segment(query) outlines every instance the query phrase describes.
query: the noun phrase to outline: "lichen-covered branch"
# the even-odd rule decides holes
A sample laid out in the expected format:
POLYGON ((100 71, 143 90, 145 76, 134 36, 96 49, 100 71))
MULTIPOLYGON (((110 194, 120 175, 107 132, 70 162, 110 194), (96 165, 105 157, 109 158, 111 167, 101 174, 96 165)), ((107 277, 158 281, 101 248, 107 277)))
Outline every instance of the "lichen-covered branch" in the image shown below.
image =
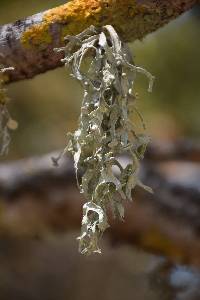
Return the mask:
MULTIPOLYGON (((180 262, 200 266, 200 246, 199 235, 200 197, 198 176, 199 166, 195 163, 187 163, 187 170, 185 162, 173 163, 169 161, 165 165, 168 172, 164 171, 163 163, 152 162, 149 155, 149 161, 142 166, 142 179, 150 185, 155 191, 154 195, 144 192, 138 188, 133 194, 134 202, 126 202, 125 211, 125 222, 114 220, 109 216, 110 227, 106 232, 113 242, 127 243, 141 247, 151 252, 165 255, 176 262, 180 262), (173 171, 173 179, 169 170, 170 164, 173 171), (189 175, 182 177, 186 169, 189 175)), ((58 169, 50 165, 50 157, 56 153, 48 155, 0 165, 0 235, 7 236, 34 237, 48 236, 48 233, 68 232, 73 229, 80 229, 83 199, 75 186, 75 177, 73 163, 68 157, 63 157, 58 169)))
POLYGON ((99 27, 109 24, 114 26, 118 33, 124 41, 132 41, 143 38, 147 34, 156 30, 177 17, 194 6, 199 1, 195 0, 130 0, 74 0, 65 4, 47 11, 36 14, 23 20, 16 21, 16 23, 0 26, 0 52, 3 54, 0 57, 0 62, 7 66, 12 66, 16 69, 9 74, 8 82, 10 82, 33 77, 48 70, 53 69, 61 65, 60 59, 62 54, 52 52, 54 48, 62 46, 64 36, 69 35, 74 35, 79 33, 91 25, 99 27))

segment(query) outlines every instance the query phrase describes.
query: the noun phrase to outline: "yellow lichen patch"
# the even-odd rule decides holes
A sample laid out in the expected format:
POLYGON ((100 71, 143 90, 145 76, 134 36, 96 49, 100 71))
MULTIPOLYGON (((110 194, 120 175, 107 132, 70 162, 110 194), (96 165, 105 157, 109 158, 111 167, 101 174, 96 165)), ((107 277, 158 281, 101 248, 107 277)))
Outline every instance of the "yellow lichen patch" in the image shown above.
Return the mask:
POLYGON ((76 35, 91 25, 93 25, 97 27, 108 24, 112 25, 125 41, 128 41, 143 37, 148 33, 155 30, 166 23, 176 15, 176 7, 171 4, 163 4, 149 1, 148 3, 132 0, 73 0, 65 4, 49 10, 43 14, 43 18, 40 24, 34 25, 30 27, 22 34, 21 41, 25 46, 42 46, 53 42, 54 38, 58 41, 58 34, 60 38, 60 42, 62 42, 65 35, 76 35), (52 24, 58 24, 57 31, 51 29, 52 24))
POLYGON ((33 26, 26 31, 24 33, 21 38, 21 41, 23 45, 27 47, 31 47, 33 45, 42 46, 43 44, 47 44, 52 42, 52 39, 49 31, 49 27, 48 24, 42 23, 33 26))
POLYGON ((47 44, 52 42, 51 29, 50 31, 51 24, 61 24, 61 40, 66 34, 71 34, 75 35, 85 29, 92 24, 95 26, 101 26, 107 24, 112 24, 121 31, 123 31, 123 27, 125 22, 127 25, 127 18, 131 18, 140 12, 144 11, 143 5, 136 5, 136 0, 75 0, 47 11, 43 16, 41 24, 34 25, 30 27, 22 34, 21 41, 24 45, 29 46, 38 46, 42 44, 47 44))

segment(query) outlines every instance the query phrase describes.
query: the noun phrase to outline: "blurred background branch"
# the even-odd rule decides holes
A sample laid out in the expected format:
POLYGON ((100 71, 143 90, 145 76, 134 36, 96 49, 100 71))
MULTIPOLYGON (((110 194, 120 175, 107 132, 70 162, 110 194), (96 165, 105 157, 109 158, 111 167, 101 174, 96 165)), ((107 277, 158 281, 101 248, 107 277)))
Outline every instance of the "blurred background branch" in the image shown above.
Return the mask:
MULTIPOLYGON (((199 238, 200 222, 200 196, 199 183, 197 179, 200 175, 199 164, 199 149, 188 140, 174 145, 164 144, 158 150, 159 159, 155 159, 154 147, 152 144, 141 170, 142 180, 154 189, 154 195, 150 195, 138 188, 133 193, 133 203, 126 203, 125 222, 115 221, 110 214, 111 226, 107 233, 112 242, 136 245, 153 253, 158 253, 166 256, 175 262, 184 263, 200 266, 200 242, 199 238), (185 170, 190 173, 189 178, 183 174, 185 170), (187 162, 183 160, 183 151, 187 162)), ((50 234, 67 232, 80 227, 83 199, 76 187, 76 183, 72 160, 67 157, 63 158, 61 165, 56 168, 52 166, 50 158, 57 153, 52 153, 44 156, 32 158, 0 165, 0 190, 1 204, 0 231, 1 235, 25 237, 45 236, 50 234)))

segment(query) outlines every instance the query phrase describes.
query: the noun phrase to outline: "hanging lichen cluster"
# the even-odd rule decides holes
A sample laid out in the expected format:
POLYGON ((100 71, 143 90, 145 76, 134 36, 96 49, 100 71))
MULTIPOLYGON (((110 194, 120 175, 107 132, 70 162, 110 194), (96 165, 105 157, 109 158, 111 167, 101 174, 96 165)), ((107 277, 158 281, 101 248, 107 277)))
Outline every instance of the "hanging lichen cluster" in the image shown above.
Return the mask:
POLYGON ((0 65, 0 155, 4 155, 7 154, 9 147, 10 142, 10 138, 9 129, 16 129, 17 125, 16 121, 12 120, 11 118, 7 108, 7 104, 9 100, 9 99, 6 93, 6 89, 4 87, 4 73, 8 71, 13 69, 12 67, 6 68, 0 65))
POLYGON ((73 154, 78 185, 87 200, 83 207, 82 231, 79 240, 80 253, 89 254, 93 252, 100 252, 98 245, 99 238, 108 226, 107 213, 108 207, 112 210, 114 217, 124 218, 123 200, 132 200, 131 191, 137 184, 149 191, 152 189, 143 185, 138 178, 139 163, 143 156, 149 139, 144 134, 138 133, 135 125, 131 120, 131 114, 135 112, 141 117, 135 105, 136 99, 134 92, 134 84, 136 76, 138 72, 143 73, 149 78, 149 91, 151 91, 153 82, 153 78, 150 73, 143 69, 134 65, 130 54, 126 44, 121 42, 117 34, 112 26, 108 25, 99 30, 92 26, 83 32, 75 36, 66 36, 67 46, 56 51, 64 51, 66 57, 62 60, 70 67, 73 76, 80 81, 84 89, 84 93, 78 129, 74 133, 69 135, 69 142, 65 150, 73 154), (126 166, 122 166, 119 158, 123 155, 127 155, 131 161, 126 166), (117 168, 118 172, 113 171, 117 168), (77 178, 81 175, 81 179, 77 178))

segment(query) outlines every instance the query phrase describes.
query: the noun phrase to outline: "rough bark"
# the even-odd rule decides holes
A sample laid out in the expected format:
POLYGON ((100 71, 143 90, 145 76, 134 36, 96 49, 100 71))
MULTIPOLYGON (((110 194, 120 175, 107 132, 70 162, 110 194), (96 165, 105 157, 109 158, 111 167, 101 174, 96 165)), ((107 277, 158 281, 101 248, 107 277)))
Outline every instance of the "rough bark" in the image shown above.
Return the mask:
POLYGON ((100 0, 74 0, 50 10, 36 14, 23 20, 19 20, 12 24, 0 26, 0 52, 3 56, 0 56, 0 63, 8 66, 12 66, 16 69, 8 74, 7 83, 19 80, 33 77, 48 70, 53 69, 61 65, 60 60, 61 56, 53 52, 54 48, 63 46, 64 36, 71 34, 73 35, 78 33, 92 24, 98 27, 108 24, 113 25, 124 40, 128 42, 143 38, 147 34, 156 30, 177 17, 194 6, 199 1, 195 0, 100 0))
MULTIPOLYGON (((144 182, 152 187, 155 193, 151 195, 138 189, 133 194, 134 201, 126 204, 125 222, 117 222, 110 217, 111 226, 107 233, 113 243, 123 242, 138 246, 151 252, 165 255, 176 262, 186 263, 200 266, 200 224, 199 220, 200 212, 200 193, 199 189, 200 167, 198 163, 189 161, 189 154, 187 162, 174 160, 172 162, 169 158, 175 151, 177 159, 179 145, 172 147, 172 145, 164 148, 173 149, 172 153, 168 149, 168 160, 156 162, 153 153, 151 158, 151 151, 141 170, 141 176, 144 182)), ((7 236, 18 236, 25 237, 42 236, 52 232, 57 233, 69 231, 80 227, 82 205, 84 201, 76 187, 72 161, 66 157, 58 168, 52 167, 50 159, 51 155, 47 155, 40 158, 32 158, 0 166, 0 195, 1 199, 0 210, 0 234, 7 236)), ((195 148, 190 146, 191 154, 195 148)), ((191 161, 196 156, 190 155, 191 161)), ((183 147, 187 148, 188 143, 183 147)))

